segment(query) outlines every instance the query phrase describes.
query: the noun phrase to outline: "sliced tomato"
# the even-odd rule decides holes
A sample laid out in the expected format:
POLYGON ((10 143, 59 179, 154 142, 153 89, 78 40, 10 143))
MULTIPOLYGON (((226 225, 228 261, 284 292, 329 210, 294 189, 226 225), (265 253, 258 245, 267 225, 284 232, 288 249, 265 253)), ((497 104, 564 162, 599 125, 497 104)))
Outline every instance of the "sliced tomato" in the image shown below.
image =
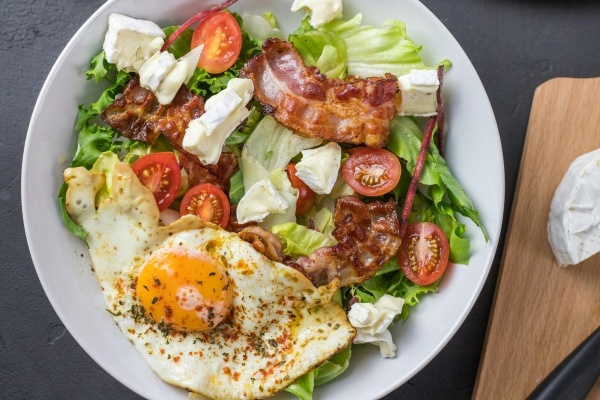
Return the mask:
POLYGON ((157 153, 151 153, 143 156, 134 162, 131 167, 144 186, 148 187, 153 193, 160 211, 162 211, 169 207, 175 198, 181 183, 181 173, 178 161, 174 154, 170 152, 159 152, 157 153))
POLYGON ((347 184, 357 193, 367 196, 379 196, 389 192, 398 184, 401 173, 401 166, 397 157, 392 153, 387 150, 379 148, 362 148, 352 152, 342 167, 342 174, 347 184))
POLYGON ((196 215, 204 222, 211 222, 224 228, 226 227, 229 220, 230 212, 230 206, 229 201, 225 193, 218 187, 209 183, 205 183, 193 187, 186 193, 181 202, 180 211, 181 215, 191 214, 196 215))
POLYGON ((291 163, 287 167, 287 174, 292 186, 299 190, 299 196, 296 205, 296 214, 300 215, 306 212, 311 209, 315 202, 316 198, 316 194, 309 186, 296 176, 296 171, 295 164, 291 163))
POLYGON ((413 282, 420 285, 427 285, 432 283, 439 279, 444 272, 448 263, 449 253, 449 246, 447 237, 441 228, 436 224, 429 222, 416 222, 408 225, 405 236, 403 237, 398 258, 400 267, 405 275, 413 282))
POLYGON ((209 15, 200 21, 193 33, 191 47, 194 48, 202 44, 204 45, 201 55, 198 62, 198 67, 206 70, 207 72, 215 74, 223 72, 231 67, 235 62, 239 56, 241 50, 242 40, 242 33, 239 25, 233 16, 229 13, 225 11, 221 11, 209 15))

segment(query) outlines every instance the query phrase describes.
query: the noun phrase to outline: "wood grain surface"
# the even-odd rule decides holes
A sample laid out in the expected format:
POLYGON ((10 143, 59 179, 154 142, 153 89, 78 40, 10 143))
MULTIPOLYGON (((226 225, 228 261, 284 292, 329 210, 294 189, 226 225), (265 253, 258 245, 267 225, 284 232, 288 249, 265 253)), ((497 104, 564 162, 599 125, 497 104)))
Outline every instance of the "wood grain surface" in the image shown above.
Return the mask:
MULTIPOLYGON (((492 313, 474 392, 474 399, 524 399, 543 380, 546 375, 600 324, 600 255, 594 256, 578 265, 560 269, 547 242, 547 223, 550 204, 555 190, 571 163, 577 156, 600 147, 600 78, 585 79, 555 78, 539 86, 534 95, 521 164, 494 301, 492 313)), ((587 399, 600 399, 600 380, 589 395, 587 399)))

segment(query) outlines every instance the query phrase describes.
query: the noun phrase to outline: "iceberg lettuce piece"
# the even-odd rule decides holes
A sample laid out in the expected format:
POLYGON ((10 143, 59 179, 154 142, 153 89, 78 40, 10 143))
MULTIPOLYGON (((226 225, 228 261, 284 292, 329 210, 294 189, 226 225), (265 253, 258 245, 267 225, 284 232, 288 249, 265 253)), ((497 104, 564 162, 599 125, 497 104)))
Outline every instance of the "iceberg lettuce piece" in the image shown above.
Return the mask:
POLYGON ((351 345, 345 349, 331 357, 331 358, 319 367, 310 371, 298 379, 287 388, 285 390, 295 395, 302 400, 312 400, 314 388, 330 381, 336 378, 344 372, 348 367, 351 355, 351 345))
MULTIPOLYGON (((421 46, 414 43, 406 34, 406 26, 402 21, 392 20, 384 23, 382 29, 367 25, 362 25, 362 14, 359 13, 351 19, 346 21, 338 19, 328 23, 317 29, 311 28, 308 18, 304 20, 298 29, 290 36, 290 40, 296 47, 305 64, 315 66, 329 78, 342 78, 347 75, 356 75, 364 77, 375 76, 382 76, 388 73, 398 76, 406 75, 412 70, 434 69, 438 66, 428 66, 423 62, 420 54, 421 46)), ((448 59, 438 62, 447 69, 452 65, 448 59)))
POLYGON ((292 222, 276 225, 270 228, 271 232, 275 234, 281 239, 283 246, 283 253, 293 257, 308 256, 321 247, 336 245, 337 241, 331 236, 292 222))
POLYGON ((346 74, 347 58, 347 51, 345 42, 337 33, 321 29, 304 32, 305 28, 300 28, 297 32, 291 35, 289 39, 294 45, 305 64, 317 67, 321 73, 325 75, 329 78, 344 78, 346 74))
POLYGON ((260 46, 267 39, 273 37, 283 39, 284 37, 283 33, 276 25, 272 14, 258 15, 248 14, 246 13, 242 15, 243 23, 243 28, 253 42, 260 46))
MULTIPOLYGON (((408 74, 413 69, 431 69, 437 66, 426 66, 421 59, 421 46, 414 43, 406 34, 406 26, 402 21, 392 20, 385 22, 382 29, 367 25, 362 25, 362 13, 347 21, 335 20, 325 25, 320 29, 337 33, 344 40, 347 49, 348 67, 348 74, 363 76, 383 76, 386 72, 398 76, 408 74)), ((449 69, 450 63, 447 59, 439 63, 449 69)))
POLYGON ((269 116, 265 116, 256 127, 244 145, 244 149, 246 156, 254 159, 269 172, 279 169, 285 169, 290 160, 297 155, 303 150, 317 146, 322 143, 322 139, 318 138, 306 138, 295 134, 275 121, 273 117, 269 116))

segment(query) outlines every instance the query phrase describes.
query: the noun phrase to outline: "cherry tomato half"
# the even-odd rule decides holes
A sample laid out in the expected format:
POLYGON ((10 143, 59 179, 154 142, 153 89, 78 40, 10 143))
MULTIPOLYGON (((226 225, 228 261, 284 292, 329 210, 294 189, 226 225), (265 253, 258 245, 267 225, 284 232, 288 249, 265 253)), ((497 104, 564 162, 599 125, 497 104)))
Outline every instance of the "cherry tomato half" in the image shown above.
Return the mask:
POLYGON ((169 207, 175 198, 181 183, 181 173, 178 161, 173 153, 169 152, 160 152, 156 153, 151 153, 143 156, 134 162, 131 167, 140 180, 142 184, 150 189, 153 193, 160 211, 162 211, 169 207))
POLYGON ((392 153, 387 150, 379 148, 363 148, 352 152, 342 167, 342 174, 347 184, 357 193, 367 196, 379 196, 389 192, 398 184, 401 172, 401 167, 398 158, 392 153))
POLYGON ((428 285, 438 280, 445 270, 448 262, 449 252, 449 246, 447 237, 441 228, 436 224, 429 222, 416 222, 408 225, 406 233, 402 241, 398 258, 400 267, 405 275, 413 282, 419 285, 428 285))
POLYGON ((287 174, 292 186, 299 190, 299 196, 296 205, 296 214, 299 215, 304 213, 311 209, 315 202, 316 198, 316 194, 309 186, 296 176, 296 171, 295 164, 291 163, 287 167, 287 174))
POLYGON ((227 196, 221 189, 214 185, 209 183, 205 183, 193 187, 186 193, 182 200, 180 210, 181 215, 191 214, 196 215, 204 222, 211 222, 224 228, 226 227, 229 220, 230 212, 230 205, 227 196))
POLYGON ((240 54, 242 42, 242 35, 240 27, 234 17, 229 13, 225 11, 221 11, 212 14, 201 20, 193 33, 191 47, 194 48, 202 44, 205 44, 198 62, 198 67, 206 70, 207 72, 215 74, 223 72, 231 67, 235 62, 240 54))

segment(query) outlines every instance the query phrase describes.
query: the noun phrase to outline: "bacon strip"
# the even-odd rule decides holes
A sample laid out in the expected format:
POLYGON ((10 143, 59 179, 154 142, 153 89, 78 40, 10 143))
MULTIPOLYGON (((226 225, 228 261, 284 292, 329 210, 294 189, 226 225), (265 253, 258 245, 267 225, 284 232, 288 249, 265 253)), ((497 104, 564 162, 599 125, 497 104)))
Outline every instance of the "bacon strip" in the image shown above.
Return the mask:
POLYGON ((243 240, 251 243, 254 248, 272 261, 281 262, 283 261, 282 245, 278 238, 275 235, 259 226, 249 226, 242 229, 239 233, 239 237, 243 240))
POLYGON ((193 94, 183 85, 170 105, 161 105, 152 92, 140 86, 139 77, 135 76, 127 84, 121 96, 105 109, 101 116, 106 123, 128 138, 153 144, 162 132, 168 139, 182 137, 190 121, 201 116, 204 112, 204 100, 200 97, 193 94))
POLYGON ((139 77, 135 76, 127 84, 121 96, 104 110, 101 117, 109 125, 128 138, 152 144, 156 141, 159 135, 163 134, 180 154, 180 161, 188 176, 189 185, 194 186, 201 183, 213 183, 228 192, 229 186, 229 179, 235 171, 237 164, 237 158, 231 153, 222 153, 216 165, 205 165, 194 155, 184 150, 181 143, 190 121, 201 116, 204 112, 204 101, 202 97, 193 94, 183 85, 170 105, 161 105, 152 92, 140 86, 139 77))
POLYGON ((398 90, 397 78, 387 73, 385 78, 373 77, 364 79, 352 76, 345 79, 328 79, 314 67, 305 67, 297 51, 291 43, 278 39, 272 38, 265 41, 263 45, 263 52, 248 61, 240 73, 241 77, 252 79, 254 84, 254 96, 262 104, 264 112, 271 115, 280 123, 300 135, 307 137, 318 137, 332 141, 366 145, 370 147, 382 147, 386 144, 391 122, 395 114, 394 98, 398 90))
POLYGON ((309 256, 300 258, 293 267, 302 271, 317 287, 327 285, 336 278, 340 278, 340 287, 363 282, 375 274, 385 262, 398 252, 401 240, 399 233, 399 224, 396 209, 397 205, 392 199, 386 203, 378 201, 366 204, 354 196, 346 196, 337 200, 334 215, 335 228, 332 234, 339 241, 336 245, 318 249, 309 256))
POLYGON ((205 165, 198 160, 198 157, 179 148, 179 160, 181 165, 188 174, 188 185, 191 187, 204 183, 210 183, 215 185, 222 189, 225 193, 229 193, 230 183, 230 179, 237 167, 237 157, 231 152, 222 152, 217 163, 212 165, 205 165))

